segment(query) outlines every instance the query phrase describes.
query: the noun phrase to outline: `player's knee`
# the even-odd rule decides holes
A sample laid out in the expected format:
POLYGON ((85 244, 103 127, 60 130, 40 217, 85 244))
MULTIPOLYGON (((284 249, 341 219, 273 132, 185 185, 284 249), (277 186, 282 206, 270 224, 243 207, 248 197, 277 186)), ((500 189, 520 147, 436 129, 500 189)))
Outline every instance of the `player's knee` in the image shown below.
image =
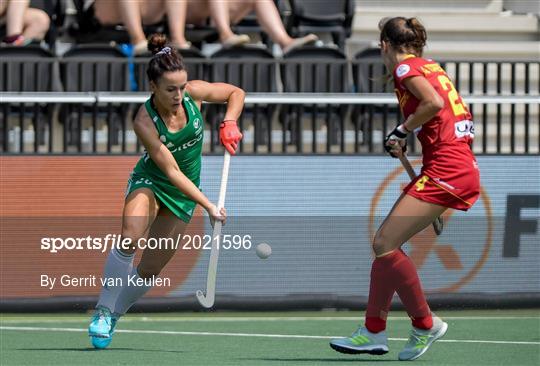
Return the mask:
POLYGON ((35 29, 39 31, 41 37, 45 36, 45 35, 49 29, 50 25, 50 19, 48 15, 44 11, 37 9, 32 8, 28 10, 25 18, 26 22, 26 26, 32 25, 35 29))
POLYGON ((47 32, 50 26, 50 19, 48 15, 43 11, 42 11, 38 13, 36 13, 34 21, 39 24, 41 28, 43 28, 47 32))
POLYGON ((160 273, 163 267, 160 264, 156 263, 150 263, 146 264, 140 264, 138 268, 137 269, 139 276, 144 279, 147 279, 159 276, 160 273))
POLYGON ((140 238, 144 237, 145 233, 144 228, 147 226, 142 222, 138 222, 138 220, 133 220, 125 220, 122 225, 122 238, 126 238, 130 240, 134 247, 137 242, 140 238))
POLYGON ((378 255, 387 252, 393 245, 392 239, 381 230, 379 230, 376 234, 373 240, 372 244, 372 248, 375 254, 378 255))

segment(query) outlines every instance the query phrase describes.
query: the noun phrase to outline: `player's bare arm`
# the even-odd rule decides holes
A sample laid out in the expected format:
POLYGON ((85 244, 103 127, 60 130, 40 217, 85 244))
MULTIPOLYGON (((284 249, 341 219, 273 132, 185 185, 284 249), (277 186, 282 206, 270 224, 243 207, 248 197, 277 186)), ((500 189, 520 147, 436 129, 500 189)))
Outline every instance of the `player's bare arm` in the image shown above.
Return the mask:
POLYGON ((433 118, 444 106, 444 100, 424 77, 419 76, 415 76, 405 79, 403 82, 406 87, 420 102, 414 114, 409 117, 403 124, 408 131, 412 131, 419 127, 433 118))
POLYGON ((230 84, 224 83, 211 83, 201 80, 193 80, 188 83, 186 90, 199 105, 203 101, 215 103, 227 103, 227 110, 224 120, 237 120, 240 116, 244 105, 245 93, 242 89, 230 84))
POLYGON ((143 106, 141 106, 134 121, 134 131, 143 144, 150 157, 163 172, 174 186, 191 199, 199 204, 209 212, 214 210, 214 206, 200 190, 196 187, 194 183, 183 174, 170 151, 167 148, 159 139, 157 131, 150 117, 143 106))
POLYGON ((235 154, 239 143, 243 136, 236 123, 244 106, 245 92, 241 89, 233 85, 224 83, 210 83, 200 80, 195 80, 188 83, 187 91, 197 103, 200 106, 203 101, 218 103, 227 103, 227 108, 224 120, 220 125, 220 141, 225 148, 231 155, 235 154))

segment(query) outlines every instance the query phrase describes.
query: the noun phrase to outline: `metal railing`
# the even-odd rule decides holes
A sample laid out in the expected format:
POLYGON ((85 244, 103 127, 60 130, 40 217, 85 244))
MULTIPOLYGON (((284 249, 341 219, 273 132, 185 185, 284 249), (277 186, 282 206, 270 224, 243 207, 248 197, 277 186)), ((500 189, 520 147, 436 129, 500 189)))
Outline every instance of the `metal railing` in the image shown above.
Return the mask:
MULTIPOLYGON (((386 83, 384 77, 387 73, 379 57, 354 60, 330 58, 294 59, 240 58, 185 58, 184 62, 190 79, 231 82, 250 92, 341 92, 380 93, 393 91, 393 83, 386 83), (302 90, 291 90, 299 85, 302 90), (313 85, 315 80, 320 86, 313 85)), ((0 58, 0 91, 149 91, 145 71, 149 60, 148 58, 94 57, 79 57, 56 58, 39 57, 35 58, 10 56, 0 58)), ((484 60, 438 60, 445 70, 461 94, 524 94, 540 92, 540 62, 536 60, 516 60, 510 61, 491 59, 484 60)))
MULTIPOLYGON (((378 56, 355 60, 320 58, 305 59, 239 58, 185 58, 189 78, 229 82, 241 87, 248 92, 247 105, 239 122, 246 137, 239 148, 245 153, 382 153, 382 141, 386 133, 402 119, 393 94, 393 84, 387 81, 386 70, 378 56), (304 92, 312 94, 300 95, 287 92, 304 92)), ((139 153, 142 149, 133 131, 132 120, 137 108, 148 96, 148 84, 145 73, 148 58, 98 57, 32 58, 11 56, 0 59, 0 102, 0 150, 7 153, 139 153), (10 93, 19 91, 38 92, 65 91, 61 94, 10 93)), ((516 61, 494 60, 441 60, 441 64, 471 108, 475 122, 476 135, 474 152, 509 154, 539 152, 539 126, 540 62, 528 60, 516 61)), ((217 138, 218 125, 224 113, 224 106, 214 105, 202 108, 207 123, 204 150, 207 154, 221 151, 217 138)), ((417 153, 419 146, 411 137, 410 150, 417 153)))
MULTIPOLYGON (((246 100, 246 107, 238 123, 245 134, 239 150, 244 153, 269 154, 276 153, 299 154, 361 154, 383 153, 382 142, 385 136, 401 119, 394 94, 300 93, 248 93, 246 100)), ((5 153, 140 153, 143 148, 136 138, 132 124, 137 108, 149 97, 148 93, 125 93, 90 92, 86 93, 0 93, 1 128, 0 149, 5 153)), ((473 148, 476 153, 522 154, 538 154, 540 150, 540 95, 471 95, 463 97, 475 114, 475 143, 473 148)), ((217 153, 222 151, 218 138, 218 125, 223 117, 224 105, 205 105, 202 109, 206 121, 204 153, 217 153)), ((410 150, 417 153, 421 147, 411 135, 410 150)))

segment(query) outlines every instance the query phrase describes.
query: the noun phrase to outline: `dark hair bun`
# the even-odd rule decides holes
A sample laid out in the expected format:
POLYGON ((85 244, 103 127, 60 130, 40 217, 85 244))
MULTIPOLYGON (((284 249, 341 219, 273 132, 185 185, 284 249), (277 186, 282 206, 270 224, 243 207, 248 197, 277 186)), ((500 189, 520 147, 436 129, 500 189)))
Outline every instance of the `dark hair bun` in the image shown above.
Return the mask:
POLYGON ((379 23, 379 27, 381 28, 380 41, 385 41, 390 43, 395 48, 401 52, 411 53, 417 56, 421 56, 427 40, 427 34, 425 29, 418 19, 414 18, 396 17, 392 18, 383 18, 379 23))
POLYGON ((148 40, 148 50, 154 55, 160 51, 164 48, 167 42, 167 38, 164 34, 156 33, 150 36, 148 40))

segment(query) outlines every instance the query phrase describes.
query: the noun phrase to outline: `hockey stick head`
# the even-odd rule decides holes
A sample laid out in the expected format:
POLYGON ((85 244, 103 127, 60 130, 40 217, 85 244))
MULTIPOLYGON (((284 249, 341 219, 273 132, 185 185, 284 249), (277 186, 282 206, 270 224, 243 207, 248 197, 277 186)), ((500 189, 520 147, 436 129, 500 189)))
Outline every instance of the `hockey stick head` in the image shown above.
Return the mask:
POLYGON ((204 295, 203 291, 199 290, 196 291, 196 296, 199 302, 202 306, 206 308, 210 308, 212 307, 214 303, 215 297, 213 293, 208 294, 208 296, 204 295))
POLYGON ((435 232, 437 236, 441 235, 442 232, 444 227, 444 223, 442 217, 440 216, 433 221, 433 227, 435 232))

